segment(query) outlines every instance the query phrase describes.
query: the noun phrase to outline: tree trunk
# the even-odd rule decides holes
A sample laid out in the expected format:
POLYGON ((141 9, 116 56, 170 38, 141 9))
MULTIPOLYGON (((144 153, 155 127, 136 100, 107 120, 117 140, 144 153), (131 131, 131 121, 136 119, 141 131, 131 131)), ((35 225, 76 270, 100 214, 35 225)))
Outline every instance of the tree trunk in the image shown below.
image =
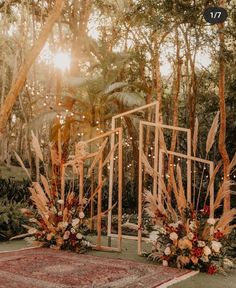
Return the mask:
POLYGON ((65 0, 57 0, 53 10, 49 16, 39 37, 28 56, 26 61, 21 66, 17 77, 15 83, 11 88, 9 94, 7 95, 0 112, 0 139, 3 135, 4 129, 9 118, 13 107, 20 92, 23 87, 26 80, 27 75, 29 71, 37 57, 40 53, 55 23, 59 18, 65 2, 65 0))
MULTIPOLYGON (((229 178, 228 172, 227 172, 229 164, 229 157, 226 148, 225 140, 226 136, 226 116, 225 95, 225 71, 224 50, 224 23, 220 23, 219 25, 218 23, 219 33, 220 46, 219 57, 219 95, 220 117, 219 141, 218 145, 219 151, 223 161, 224 181, 227 181, 229 178)), ((229 193, 225 196, 224 203, 224 210, 227 211, 230 209, 230 193, 229 193)), ((219 3, 221 7, 224 7, 224 0, 220 0, 219 3)))
MULTIPOLYGON (((176 43, 176 60, 174 77, 173 82, 173 104, 172 102, 173 108, 173 126, 178 126, 178 121, 179 101, 180 86, 181 80, 181 71, 182 61, 180 57, 180 44, 178 30, 176 27, 176 37, 175 35, 176 43)), ((169 155, 168 160, 168 176, 169 174, 168 188, 167 188, 169 193, 171 192, 172 184, 172 180, 174 176, 174 171, 173 167, 174 163, 174 159, 173 155, 169 155)), ((176 147, 177 137, 177 131, 173 129, 172 136, 170 151, 174 151, 176 147)))

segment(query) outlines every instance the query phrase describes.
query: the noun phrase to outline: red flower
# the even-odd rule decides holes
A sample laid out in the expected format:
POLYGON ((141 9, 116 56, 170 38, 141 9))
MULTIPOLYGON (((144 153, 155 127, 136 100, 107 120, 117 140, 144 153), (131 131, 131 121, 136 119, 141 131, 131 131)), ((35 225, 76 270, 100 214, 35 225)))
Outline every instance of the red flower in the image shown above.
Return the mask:
POLYGON ((211 264, 210 264, 208 268, 207 273, 211 275, 217 272, 217 267, 215 265, 211 264))
POLYGON ((218 231, 214 233, 214 238, 216 239, 220 239, 225 235, 223 233, 218 230, 216 230, 218 231))
POLYGON ((192 252, 194 256, 198 257, 198 258, 202 256, 203 252, 203 248, 199 247, 196 247, 192 249, 192 252))
POLYGON ((205 214, 209 215, 210 213, 210 206, 206 205, 204 205, 203 212, 205 214))

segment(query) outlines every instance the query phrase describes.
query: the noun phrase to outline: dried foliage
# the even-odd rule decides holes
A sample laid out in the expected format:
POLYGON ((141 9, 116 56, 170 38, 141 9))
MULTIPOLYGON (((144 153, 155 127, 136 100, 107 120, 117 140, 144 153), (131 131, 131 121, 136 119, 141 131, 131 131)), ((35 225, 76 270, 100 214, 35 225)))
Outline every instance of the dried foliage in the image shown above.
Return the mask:
POLYGON ((206 148, 206 153, 208 154, 214 143, 216 134, 217 132, 219 121, 219 111, 218 111, 213 121, 212 125, 210 129, 207 137, 206 148))

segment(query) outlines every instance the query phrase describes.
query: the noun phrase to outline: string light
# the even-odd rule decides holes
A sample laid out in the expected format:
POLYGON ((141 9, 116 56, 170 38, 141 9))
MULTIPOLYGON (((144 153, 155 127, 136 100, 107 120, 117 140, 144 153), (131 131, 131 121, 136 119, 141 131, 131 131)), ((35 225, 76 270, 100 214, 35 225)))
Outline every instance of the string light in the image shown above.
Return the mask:
POLYGON ((74 113, 72 111, 71 116, 74 116, 74 113))
POLYGON ((82 118, 85 119, 85 115, 83 115, 82 118))
POLYGON ((59 101, 58 106, 61 106, 63 104, 60 102, 59 101))

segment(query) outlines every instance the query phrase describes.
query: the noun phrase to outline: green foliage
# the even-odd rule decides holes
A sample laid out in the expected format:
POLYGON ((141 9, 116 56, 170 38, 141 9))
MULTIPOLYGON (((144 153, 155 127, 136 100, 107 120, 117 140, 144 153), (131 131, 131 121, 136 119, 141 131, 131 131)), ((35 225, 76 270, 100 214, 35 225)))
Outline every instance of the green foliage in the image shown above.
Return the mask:
POLYGON ((20 202, 20 203, 4 198, 3 198, 1 199, 0 200, 0 240, 6 240, 12 237, 25 232, 25 230, 22 226, 22 224, 27 224, 26 219, 22 214, 20 210, 20 209, 25 207, 25 205, 20 202))
POLYGON ((29 187, 29 181, 23 180, 25 181, 16 181, 9 179, 0 179, 0 197, 5 199, 19 203, 20 202, 28 203, 29 201, 29 195, 30 195, 28 187, 29 187))

